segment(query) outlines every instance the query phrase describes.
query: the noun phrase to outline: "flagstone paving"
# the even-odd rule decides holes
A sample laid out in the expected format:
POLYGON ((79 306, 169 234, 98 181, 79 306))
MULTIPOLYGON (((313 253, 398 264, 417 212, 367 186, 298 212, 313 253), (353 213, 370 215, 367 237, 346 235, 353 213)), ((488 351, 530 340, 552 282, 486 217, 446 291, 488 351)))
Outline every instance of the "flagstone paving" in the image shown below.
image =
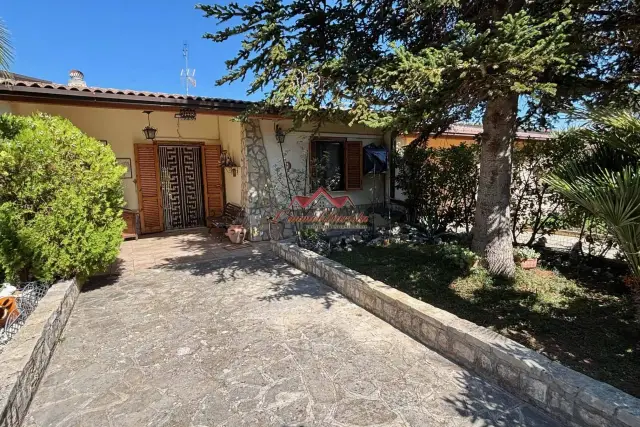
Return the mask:
POLYGON ((236 255, 196 264, 173 264, 137 271, 114 278, 100 278, 88 284, 82 292, 30 409, 24 426, 234 426, 554 426, 559 425, 522 401, 435 353, 344 298, 318 280, 300 272, 261 247, 236 255))
POLYGON ((123 241, 118 259, 111 265, 106 273, 113 274, 125 274, 150 268, 158 267, 169 264, 180 264, 213 260, 241 254, 250 253, 251 248, 263 246, 268 247, 269 242, 246 242, 242 245, 232 244, 224 235, 217 238, 212 237, 206 228, 200 228, 188 231, 171 231, 143 236, 139 239, 123 241))

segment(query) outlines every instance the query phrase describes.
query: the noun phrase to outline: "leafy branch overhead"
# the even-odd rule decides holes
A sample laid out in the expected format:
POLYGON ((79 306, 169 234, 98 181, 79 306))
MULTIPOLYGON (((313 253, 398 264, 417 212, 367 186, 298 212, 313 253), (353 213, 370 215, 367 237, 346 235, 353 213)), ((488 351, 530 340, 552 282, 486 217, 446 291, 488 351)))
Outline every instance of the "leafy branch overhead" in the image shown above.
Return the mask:
POLYGON ((309 120, 318 117, 337 117, 371 126, 404 130, 441 131, 453 122, 467 119, 488 99, 508 92, 529 95, 529 109, 522 116, 530 118, 554 105, 568 106, 570 97, 580 97, 599 80, 610 92, 630 90, 629 84, 611 84, 612 68, 602 62, 602 44, 607 40, 610 56, 622 61, 622 46, 629 46, 603 25, 611 19, 609 13, 618 10, 611 1, 551 1, 507 2, 360 0, 352 1, 296 0, 286 3, 276 0, 259 0, 247 5, 197 5, 208 16, 222 24, 222 30, 204 36, 218 43, 236 36, 242 37, 242 45, 237 54, 226 62, 228 71, 218 85, 251 78, 249 93, 264 92, 266 108, 292 107, 296 117, 309 120))

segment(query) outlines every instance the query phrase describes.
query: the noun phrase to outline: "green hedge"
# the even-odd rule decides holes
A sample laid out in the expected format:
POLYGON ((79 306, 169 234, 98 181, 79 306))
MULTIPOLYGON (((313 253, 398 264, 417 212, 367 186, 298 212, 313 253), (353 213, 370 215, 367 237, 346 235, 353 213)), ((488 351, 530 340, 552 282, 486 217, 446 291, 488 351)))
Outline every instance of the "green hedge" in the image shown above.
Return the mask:
POLYGON ((27 117, 7 114, 0 116, 0 268, 8 280, 39 279, 47 282, 74 276, 85 277, 104 269, 117 258, 124 223, 121 218, 121 209, 124 203, 121 178, 125 168, 118 165, 111 149, 85 134, 66 119, 38 113, 27 117))

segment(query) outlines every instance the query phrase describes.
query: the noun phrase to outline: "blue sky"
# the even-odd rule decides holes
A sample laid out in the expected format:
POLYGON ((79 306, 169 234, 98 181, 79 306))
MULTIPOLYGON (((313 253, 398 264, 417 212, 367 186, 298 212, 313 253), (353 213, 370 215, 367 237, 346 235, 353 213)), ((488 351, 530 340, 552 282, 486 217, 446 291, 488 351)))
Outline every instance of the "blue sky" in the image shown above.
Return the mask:
MULTIPOLYGON (((185 93, 179 74, 184 65, 182 50, 183 43, 188 41, 190 54, 189 66, 196 69, 197 88, 189 90, 191 95, 236 99, 259 100, 261 94, 246 96, 248 81, 217 87, 214 82, 226 73, 224 61, 232 57, 239 49, 241 40, 237 38, 218 45, 202 38, 203 33, 216 31, 215 19, 203 17, 201 11, 195 9, 196 0, 33 0, 29 1, 1 0, 4 4, 0 10, 0 15, 11 33, 16 57, 11 71, 60 83, 67 83, 69 69, 79 69, 84 73, 87 84, 91 86, 176 93, 185 93)), ((555 126, 563 129, 568 123, 561 119, 555 126)), ((204 3, 213 3, 215 0, 200 0, 204 3)), ((231 0, 216 0, 225 3, 231 0)))
POLYGON ((229 58, 238 50, 240 39, 218 44, 201 38, 205 32, 214 32, 216 28, 214 19, 202 17, 202 12, 195 9, 196 0, 111 0, 107 1, 85 0, 46 0, 16 1, 4 0, 0 15, 11 32, 15 55, 12 71, 65 84, 68 79, 68 71, 75 68, 83 72, 88 85, 93 86, 179 93, 185 92, 180 80, 180 71, 184 66, 182 47, 184 40, 189 43, 190 58, 189 66, 196 69, 197 88, 190 90, 190 94, 239 99, 259 99, 259 95, 248 97, 246 93, 247 82, 237 82, 230 86, 215 87, 215 80, 225 74, 224 60, 229 58))

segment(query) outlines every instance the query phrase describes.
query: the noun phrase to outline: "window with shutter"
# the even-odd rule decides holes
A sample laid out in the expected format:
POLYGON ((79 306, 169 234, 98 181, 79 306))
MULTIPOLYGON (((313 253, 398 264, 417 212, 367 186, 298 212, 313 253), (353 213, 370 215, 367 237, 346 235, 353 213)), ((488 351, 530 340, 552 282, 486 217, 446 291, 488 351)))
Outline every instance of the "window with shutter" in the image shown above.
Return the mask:
POLYGON ((160 232, 164 229, 163 225, 162 200, 160 186, 157 156, 157 146, 149 144, 135 144, 134 147, 140 216, 141 230, 141 234, 160 232))
POLYGON ((315 142, 315 159, 314 169, 315 183, 311 186, 314 190, 318 187, 322 187, 328 190, 339 191, 343 191, 345 188, 344 172, 345 168, 344 157, 344 142, 339 140, 319 140, 315 142))
POLYGON ((358 141, 346 141, 344 150, 345 166, 345 186, 346 190, 361 190, 363 187, 363 176, 362 172, 363 168, 362 163, 363 159, 362 148, 362 142, 358 141))
POLYGON ((311 190, 315 191, 319 186, 333 191, 356 190, 362 189, 362 141, 346 141, 342 139, 334 139, 322 140, 318 139, 310 142, 309 149, 309 171, 311 190))

